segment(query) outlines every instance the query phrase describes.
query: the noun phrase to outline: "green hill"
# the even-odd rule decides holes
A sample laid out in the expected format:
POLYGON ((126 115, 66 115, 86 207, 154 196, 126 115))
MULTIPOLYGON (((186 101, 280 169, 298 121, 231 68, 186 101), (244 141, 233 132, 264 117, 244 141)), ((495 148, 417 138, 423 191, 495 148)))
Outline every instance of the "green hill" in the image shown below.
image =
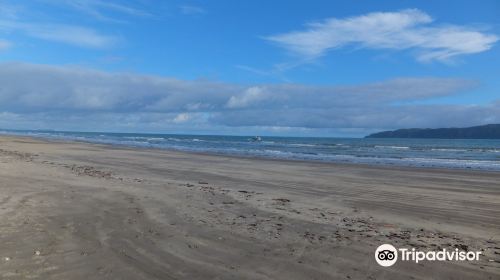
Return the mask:
POLYGON ((424 138, 447 139, 500 139, 500 124, 489 124, 485 125, 463 128, 453 128, 421 129, 417 128, 407 129, 400 129, 392 131, 384 131, 368 135, 364 138, 424 138))

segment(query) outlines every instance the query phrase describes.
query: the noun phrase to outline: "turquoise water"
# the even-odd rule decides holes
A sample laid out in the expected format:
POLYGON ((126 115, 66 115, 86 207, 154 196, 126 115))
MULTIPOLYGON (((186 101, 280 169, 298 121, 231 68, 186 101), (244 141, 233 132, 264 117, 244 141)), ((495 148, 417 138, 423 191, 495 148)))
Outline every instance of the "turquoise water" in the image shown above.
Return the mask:
POLYGON ((70 132, 46 131, 0 131, 4 134, 24 135, 56 139, 62 139, 121 145, 200 152, 286 159, 338 162, 408 166, 493 170, 500 171, 500 140, 456 140, 434 139, 371 139, 349 138, 313 138, 291 137, 263 137, 261 142, 252 141, 252 137, 160 134, 107 133, 70 132))

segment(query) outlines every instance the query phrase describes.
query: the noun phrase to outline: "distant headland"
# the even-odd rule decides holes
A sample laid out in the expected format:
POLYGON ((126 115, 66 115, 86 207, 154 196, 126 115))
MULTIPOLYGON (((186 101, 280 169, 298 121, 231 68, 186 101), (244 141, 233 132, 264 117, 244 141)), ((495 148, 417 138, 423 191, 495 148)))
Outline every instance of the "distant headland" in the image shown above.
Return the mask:
POLYGON ((404 129, 400 129, 392 131, 386 131, 370 134, 364 138, 423 138, 446 139, 500 139, 500 124, 489 124, 486 125, 462 128, 442 128, 432 129, 428 128, 424 129, 418 128, 404 129))

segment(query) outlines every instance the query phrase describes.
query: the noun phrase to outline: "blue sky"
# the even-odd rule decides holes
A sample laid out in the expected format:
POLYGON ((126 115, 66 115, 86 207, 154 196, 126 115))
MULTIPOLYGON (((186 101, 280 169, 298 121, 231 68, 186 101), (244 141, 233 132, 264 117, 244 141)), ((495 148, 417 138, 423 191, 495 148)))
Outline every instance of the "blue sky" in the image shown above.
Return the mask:
POLYGON ((121 1, 81 0, 49 0, 0 1, 0 128, 143 132, 325 136, 360 136, 377 130, 410 127, 464 126, 500 122, 500 48, 500 3, 495 1, 359 1, 355 3, 343 1, 164 1, 142 0, 121 1))

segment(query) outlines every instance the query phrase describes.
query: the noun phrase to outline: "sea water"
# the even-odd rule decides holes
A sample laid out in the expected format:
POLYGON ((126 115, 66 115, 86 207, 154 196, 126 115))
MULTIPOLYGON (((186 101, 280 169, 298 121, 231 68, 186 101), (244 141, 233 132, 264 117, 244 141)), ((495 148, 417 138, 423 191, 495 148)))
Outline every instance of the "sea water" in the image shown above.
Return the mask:
POLYGON ((255 137, 245 136, 187 135, 163 134, 80 132, 41 131, 15 131, 7 130, 0 133, 41 137, 53 139, 73 140, 97 143, 186 151, 282 159, 336 162, 404 166, 471 169, 500 171, 500 140, 468 140, 432 139, 385 139, 298 137, 261 137, 261 141, 255 141, 255 137))

